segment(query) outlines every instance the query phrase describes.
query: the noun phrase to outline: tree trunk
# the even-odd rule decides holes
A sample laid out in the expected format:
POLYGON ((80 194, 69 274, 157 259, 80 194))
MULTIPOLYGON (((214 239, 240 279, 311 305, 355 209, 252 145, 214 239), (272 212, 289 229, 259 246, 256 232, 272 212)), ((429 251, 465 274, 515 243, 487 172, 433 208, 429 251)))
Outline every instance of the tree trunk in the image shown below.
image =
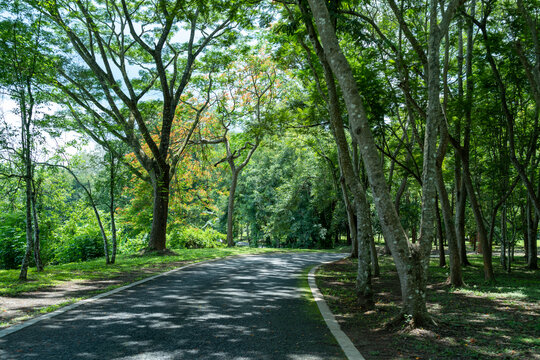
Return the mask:
POLYGON ((377 249, 375 245, 374 236, 372 235, 371 237, 370 246, 372 270, 372 274, 375 278, 380 276, 380 268, 378 260, 378 256, 377 249))
POLYGON ((506 269, 506 253, 508 240, 507 237, 506 210, 506 206, 504 206, 502 210, 501 217, 501 238, 500 259, 500 263, 503 269, 506 269))
POLYGON ((238 177, 238 172, 232 169, 232 176, 231 183, 229 191, 228 203, 227 224, 227 246, 232 247, 235 245, 233 237, 233 222, 234 202, 235 192, 237 187, 238 177))
POLYGON ((528 253, 529 249, 528 240, 528 226, 527 213, 528 205, 524 205, 522 203, 520 207, 521 211, 522 227, 523 231, 524 249, 524 258, 526 262, 528 259, 528 253))
MULTIPOLYGON (((345 178, 342 176, 340 180, 340 184, 343 198, 345 204, 345 208, 347 213, 348 225, 348 237, 350 237, 351 243, 351 251, 350 258, 358 258, 358 247, 357 224, 353 206, 350 201, 348 197, 345 181, 345 178)), ((340 171, 342 171, 340 165, 340 171)))
POLYGON ((36 201, 37 201, 36 194, 36 190, 34 184, 32 184, 32 212, 33 218, 34 244, 34 259, 36 267, 37 272, 40 272, 44 270, 44 267, 41 258, 40 253, 41 255, 40 248, 40 239, 39 222, 36 201))
MULTIPOLYGON (((327 105, 330 117, 331 128, 336 142, 340 171, 347 185, 353 194, 355 214, 354 218, 356 225, 355 229, 350 225, 353 242, 357 242, 358 264, 356 286, 357 292, 364 307, 370 308, 374 305, 371 281, 371 261, 373 253, 370 248, 373 238, 370 209, 366 196, 364 187, 360 180, 358 167, 354 154, 355 145, 353 140, 353 161, 351 158, 342 120, 339 99, 336 84, 334 77, 335 73, 330 64, 329 58, 318 40, 315 29, 304 3, 300 2, 300 6, 311 41, 324 71, 324 76, 327 86, 327 105)), ((320 89, 323 97, 322 89, 320 89)))
POLYGON ((478 245, 481 250, 483 256, 484 274, 485 280, 490 282, 495 280, 492 262, 492 245, 488 239, 481 209, 476 196, 473 186, 469 169, 468 158, 465 162, 462 156, 464 171, 463 177, 466 184, 467 191, 477 227, 479 244, 478 245))
POLYGON ((110 259, 111 264, 115 264, 117 249, 117 233, 115 221, 115 177, 115 165, 114 158, 111 153, 110 158, 111 162, 110 163, 110 181, 109 186, 110 194, 110 201, 109 208, 110 212, 111 230, 112 245, 111 260, 110 259))
MULTIPOLYGON (((422 233, 420 246, 410 245, 408 242, 390 197, 388 186, 380 165, 380 159, 367 118, 362 99, 358 90, 356 82, 349 64, 340 47, 325 2, 321 0, 308 0, 314 16, 325 53, 334 74, 339 82, 347 108, 351 129, 359 144, 365 168, 373 193, 374 200, 384 234, 389 243, 400 279, 403 302, 402 315, 409 318, 410 323, 417 326, 430 322, 425 301, 425 295, 427 280, 427 270, 429 263, 429 253, 434 233, 435 217, 434 211, 435 199, 434 169, 435 165, 435 147, 438 124, 436 118, 429 119, 426 129, 426 134, 424 147, 423 198, 423 212, 422 233)), ((431 82, 437 82, 440 80, 432 77, 431 82)), ((439 98, 437 93, 437 103, 439 98)))
POLYGON ((437 206, 436 210, 437 214, 437 230, 439 242, 439 266, 441 267, 445 267, 446 265, 446 260, 444 246, 444 239, 442 226, 442 222, 439 208, 437 206))
POLYGON ((167 167, 166 171, 159 173, 155 170, 151 173, 151 181, 153 189, 153 216, 148 249, 150 251, 162 251, 166 249, 166 236, 168 212, 169 195, 170 185, 169 170, 167 167))
POLYGON ((528 203, 527 219, 528 227, 528 250, 527 267, 534 270, 538 269, 537 248, 537 237, 538 229, 539 217, 536 213, 533 208, 532 200, 529 200, 528 203))
POLYGON ((466 198, 466 191, 465 184, 460 175, 459 190, 457 196, 455 219, 456 236, 458 247, 460 262, 462 266, 469 266, 471 265, 467 257, 467 249, 465 235, 465 220, 466 198))
POLYGON ((29 114, 26 104, 26 95, 23 90, 20 98, 20 102, 19 106, 21 111, 21 134, 22 154, 25 171, 24 177, 25 189, 25 208, 26 212, 25 216, 26 242, 26 247, 19 276, 20 281, 21 280, 27 281, 27 273, 31 254, 33 247, 33 242, 32 205, 32 175, 31 152, 31 142, 29 114))
POLYGON ((107 266, 109 263, 110 265, 110 261, 109 250, 108 241, 103 224, 101 220, 101 217, 95 204, 92 199, 92 204, 91 204, 95 214, 99 226, 103 241, 104 251, 107 266))
MULTIPOLYGON (((446 151, 445 149, 439 149, 442 151, 439 154, 436 175, 437 187, 441 203, 446 232, 446 235, 448 244, 450 268, 450 284, 455 287, 463 287, 463 281, 461 267, 457 245, 455 230, 455 226, 453 222, 453 218, 447 192, 445 186, 441 167, 443 158, 446 151)), ((442 142, 446 140, 441 140, 442 142)))
POLYGON ((32 208, 31 201, 32 203, 31 187, 31 183, 29 178, 25 178, 26 192, 26 217, 25 221, 26 227, 26 246, 25 253, 23 257, 19 279, 25 281, 27 280, 27 275, 30 258, 33 247, 33 238, 32 215, 32 208))

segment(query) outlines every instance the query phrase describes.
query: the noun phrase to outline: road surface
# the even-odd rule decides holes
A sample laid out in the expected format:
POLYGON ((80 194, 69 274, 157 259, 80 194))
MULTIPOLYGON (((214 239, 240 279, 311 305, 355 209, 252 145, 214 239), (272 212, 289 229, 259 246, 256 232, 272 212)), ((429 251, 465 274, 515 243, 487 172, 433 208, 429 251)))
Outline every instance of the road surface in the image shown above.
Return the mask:
POLYGON ((313 305, 308 305, 300 285, 299 277, 304 269, 321 262, 340 259, 344 254, 316 253, 269 254, 232 258, 195 265, 81 306, 49 319, 44 320, 0 339, 0 359, 100 359, 169 359, 302 360, 344 359, 344 355, 313 305))

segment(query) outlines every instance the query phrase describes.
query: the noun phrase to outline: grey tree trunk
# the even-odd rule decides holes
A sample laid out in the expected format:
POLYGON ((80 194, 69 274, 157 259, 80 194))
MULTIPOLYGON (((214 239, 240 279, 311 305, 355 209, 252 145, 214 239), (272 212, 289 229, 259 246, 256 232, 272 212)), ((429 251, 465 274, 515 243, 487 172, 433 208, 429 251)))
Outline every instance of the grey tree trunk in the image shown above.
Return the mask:
POLYGON ((445 226, 447 242, 448 242, 450 275, 449 280, 450 284, 455 287, 461 287, 464 285, 463 281, 457 241, 455 230, 456 229, 448 195, 444 182, 442 170, 443 161, 446 154, 449 137, 445 123, 441 123, 441 139, 437 156, 436 174, 437 188, 442 210, 445 226))
MULTIPOLYGON (((315 29, 304 2, 299 3, 312 44, 322 66, 327 87, 327 94, 325 95, 319 83, 319 91, 326 100, 330 118, 331 127, 337 147, 340 171, 346 184, 353 194, 355 214, 349 220, 350 231, 357 248, 358 263, 356 289, 363 306, 369 308, 373 306, 373 292, 371 282, 372 273, 371 262, 376 253, 371 250, 373 239, 370 209, 367 201, 364 187, 360 180, 358 167, 351 157, 347 140, 342 120, 338 94, 333 71, 329 59, 317 37, 315 29)), ((317 76, 317 72, 313 69, 314 75, 317 76)), ((353 151, 355 146, 353 142, 353 151)))
POLYGON ((109 192, 110 200, 109 208, 110 212, 111 230, 112 249, 110 262, 113 264, 115 263, 117 250, 117 231, 115 221, 115 176, 116 178, 115 171, 115 159, 111 153, 110 156, 110 181, 109 186, 110 194, 109 192))
MULTIPOLYGON (((389 243, 400 279, 403 302, 403 314, 410 316, 412 323, 418 326, 430 321, 425 302, 425 293, 427 281, 427 268, 429 264, 429 253, 434 235, 435 215, 435 149, 438 126, 440 107, 438 93, 435 107, 435 100, 431 99, 429 107, 432 113, 427 122, 424 149, 423 186, 422 234, 419 246, 409 244, 391 200, 385 178, 381 168, 379 155, 367 120, 367 116, 351 68, 340 47, 325 2, 321 0, 308 0, 315 19, 325 54, 342 90, 354 136, 361 146, 360 148, 367 174, 373 193, 374 200, 384 234, 389 243)), ((438 63, 438 47, 440 43, 440 36, 430 38, 431 75, 428 79, 430 96, 438 87, 439 80, 438 63)), ((436 8, 436 3, 432 0, 432 8, 436 8)))
POLYGON ((501 217, 501 239, 500 258, 500 262, 503 269, 506 269, 507 264, 506 253, 508 241, 507 236, 507 225, 506 206, 503 206, 501 217))
POLYGON ((446 260, 444 246, 444 238, 442 225, 442 221, 439 208, 437 207, 436 212, 437 210, 437 233, 439 241, 439 267, 445 267, 446 265, 446 260))
POLYGON ((539 221, 539 217, 536 213, 532 204, 532 200, 529 200, 527 208, 528 240, 528 250, 527 267, 530 269, 538 269, 537 244, 538 227, 539 221))
POLYGON ((529 249, 528 240, 528 229, 527 212, 528 206, 526 203, 525 205, 521 204, 520 208, 522 223, 522 230, 523 228, 522 234, 524 242, 524 258, 526 262, 528 259, 528 253, 529 249))
MULTIPOLYGON (((348 195, 344 176, 341 174, 340 183, 341 190, 347 214, 348 223, 349 235, 351 239, 351 251, 350 258, 358 258, 358 241, 356 219, 353 206, 350 200, 348 195)), ((341 166, 340 167, 340 172, 342 173, 341 166)))
POLYGON ((25 254, 24 254, 20 272, 19 277, 20 280, 27 280, 27 275, 31 254, 33 247, 33 237, 32 216, 31 193, 31 184, 28 178, 25 180, 26 190, 26 206, 25 204, 26 214, 25 224, 26 232, 26 245, 25 254))
POLYGON ((238 172, 232 170, 232 177, 230 186, 229 191, 227 220, 227 246, 232 247, 235 245, 233 237, 233 222, 234 202, 235 190, 236 192, 238 177, 238 172))
POLYGON ((37 271, 40 272, 44 270, 43 263, 41 259, 40 240, 40 231, 37 207, 37 199, 36 190, 34 182, 32 182, 32 209, 34 240, 33 238, 34 245, 33 243, 34 249, 34 259, 37 271))
POLYGON ((378 255, 373 234, 371 235, 370 248, 371 259, 372 269, 372 274, 375 278, 380 276, 380 268, 378 260, 378 255))
POLYGON ((34 232, 33 231, 33 223, 32 204, 33 200, 32 191, 32 181, 33 179, 31 151, 31 137, 30 130, 31 116, 33 109, 33 105, 32 98, 30 98, 29 108, 27 108, 26 97, 28 96, 23 88, 20 92, 19 106, 21 113, 21 132, 22 158, 24 166, 25 202, 25 220, 26 242, 26 247, 21 266, 21 270, 19 275, 19 279, 25 281, 27 280, 27 275, 31 254, 34 246, 33 241, 34 232))

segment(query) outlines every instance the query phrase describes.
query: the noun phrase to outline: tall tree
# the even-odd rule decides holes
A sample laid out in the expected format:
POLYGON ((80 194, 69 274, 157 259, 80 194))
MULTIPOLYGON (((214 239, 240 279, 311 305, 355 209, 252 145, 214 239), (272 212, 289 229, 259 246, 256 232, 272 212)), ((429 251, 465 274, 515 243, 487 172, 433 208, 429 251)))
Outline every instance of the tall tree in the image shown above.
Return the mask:
POLYGON ((429 322, 425 301, 427 270, 431 245, 435 232, 435 165, 437 134, 441 118, 439 91, 440 72, 439 67, 439 50, 441 39, 448 28, 459 1, 452 1, 446 9, 439 9, 437 1, 430 1, 430 28, 427 67, 428 101, 427 121, 423 149, 422 200, 422 217, 420 243, 411 244, 406 237, 390 197, 387 184, 381 168, 379 156, 368 121, 363 99, 361 97, 350 66, 340 47, 330 15, 325 3, 320 0, 308 0, 314 17, 325 54, 342 90, 353 132, 359 143, 369 181, 374 195, 374 199, 383 231, 392 252, 400 278, 403 302, 403 315, 409 315, 416 326, 429 322), (442 21, 438 22, 439 10, 444 14, 442 21))
POLYGON ((35 148, 36 120, 37 106, 44 101, 43 90, 37 86, 42 79, 42 75, 48 71, 47 66, 50 62, 45 58, 43 45, 46 35, 41 17, 37 16, 23 3, 17 1, 9 4, 9 8, 3 9, 3 15, 7 17, 0 24, 0 83, 7 93, 17 104, 16 112, 20 118, 20 157, 23 167, 20 176, 24 181, 25 187, 26 233, 26 250, 23 258, 19 279, 27 280, 27 271, 30 260, 30 256, 33 252, 37 271, 43 271, 43 265, 40 254, 40 240, 39 226, 36 202, 36 192, 34 178, 35 165, 33 152, 35 148))
POLYGON ((253 154, 259 146, 263 136, 269 136, 277 121, 279 109, 283 107, 279 103, 281 99, 283 75, 269 57, 264 54, 264 48, 256 55, 246 55, 243 60, 232 64, 228 68, 221 81, 216 112, 225 131, 222 138, 209 142, 224 142, 226 153, 224 158, 217 163, 226 162, 230 168, 231 178, 227 210, 227 246, 234 246, 233 231, 234 204, 236 191, 240 174, 251 159, 253 154), (234 128, 242 132, 234 136, 239 143, 237 150, 232 148, 230 131, 234 128))
MULTIPOLYGON (((104 131, 128 145, 144 170, 133 169, 138 176, 151 184, 153 191, 153 215, 148 250, 162 250, 166 248, 166 232, 169 204, 170 184, 179 161, 207 103, 203 102, 197 109, 190 129, 180 141, 172 140, 171 135, 179 104, 188 98, 188 87, 195 72, 199 70, 196 60, 209 54, 219 44, 231 45, 239 34, 235 29, 241 22, 246 25, 249 21, 246 10, 251 4, 241 1, 213 1, 209 3, 194 1, 153 2, 147 1, 132 3, 125 0, 86 2, 80 0, 44 1, 36 0, 31 3, 55 24, 58 35, 67 40, 65 45, 61 45, 66 54, 77 54, 78 60, 58 69, 56 84, 74 105, 91 115, 91 122, 84 124, 84 130, 89 133, 104 131)), ((209 91, 212 82, 207 79, 202 85, 209 91)), ((212 64, 215 59, 209 58, 207 63, 212 64)))

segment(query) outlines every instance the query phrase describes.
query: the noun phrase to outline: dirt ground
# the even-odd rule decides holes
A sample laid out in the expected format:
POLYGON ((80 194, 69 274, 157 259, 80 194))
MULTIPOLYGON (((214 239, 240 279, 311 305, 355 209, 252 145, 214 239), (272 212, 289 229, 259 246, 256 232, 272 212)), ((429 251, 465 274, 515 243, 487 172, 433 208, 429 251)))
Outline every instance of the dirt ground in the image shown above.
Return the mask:
POLYGON ((396 271, 387 271, 384 276, 373 279, 376 306, 374 310, 364 311, 355 296, 354 279, 354 266, 349 258, 324 266, 324 274, 317 274, 317 282, 342 329, 348 336, 366 359, 521 359, 525 360, 540 359, 538 341, 540 341, 540 303, 516 299, 508 300, 471 294, 449 293, 447 284, 441 283, 432 283, 428 285, 429 294, 428 309, 435 321, 434 325, 427 328, 410 329, 406 327, 386 326, 399 314, 401 300, 399 282, 396 271))

